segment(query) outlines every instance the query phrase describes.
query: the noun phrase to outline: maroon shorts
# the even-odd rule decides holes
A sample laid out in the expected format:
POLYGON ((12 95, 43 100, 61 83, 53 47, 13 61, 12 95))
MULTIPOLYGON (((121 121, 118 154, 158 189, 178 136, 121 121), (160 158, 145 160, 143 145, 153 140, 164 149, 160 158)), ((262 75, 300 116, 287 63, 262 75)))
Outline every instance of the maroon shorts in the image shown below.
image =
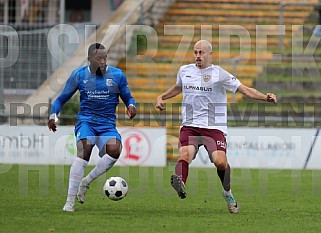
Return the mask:
POLYGON ((179 148, 182 146, 194 145, 197 151, 200 146, 204 145, 204 146, 210 156, 213 152, 218 150, 226 152, 226 139, 223 133, 219 130, 194 127, 187 126, 183 126, 181 129, 179 139, 179 148))

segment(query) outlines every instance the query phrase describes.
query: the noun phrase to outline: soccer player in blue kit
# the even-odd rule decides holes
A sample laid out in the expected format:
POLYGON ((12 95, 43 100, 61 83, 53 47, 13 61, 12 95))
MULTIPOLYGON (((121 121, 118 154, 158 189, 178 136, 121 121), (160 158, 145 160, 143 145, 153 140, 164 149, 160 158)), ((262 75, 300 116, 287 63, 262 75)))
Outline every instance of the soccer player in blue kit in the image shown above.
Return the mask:
POLYGON ((91 182, 101 175, 108 171, 116 162, 120 155, 122 148, 121 137, 116 128, 116 108, 119 102, 119 95, 127 108, 127 114, 130 119, 134 118, 136 114, 136 103, 131 94, 125 75, 121 70, 106 64, 107 58, 107 50, 101 43, 94 43, 89 46, 88 51, 88 57, 89 65, 74 70, 68 79, 63 90, 54 102, 51 108, 48 124, 49 130, 55 132, 57 129, 58 114, 63 106, 73 95, 78 90, 80 94, 80 109, 75 127, 76 142, 77 148, 77 157, 71 166, 70 171, 68 193, 66 202, 63 208, 64 211, 70 212, 74 211, 74 204, 76 195, 80 203, 85 203, 85 195, 91 182), (90 158, 92 150, 95 145, 99 148, 99 156, 101 157, 96 166, 90 172, 87 176, 83 178, 85 168, 90 158))

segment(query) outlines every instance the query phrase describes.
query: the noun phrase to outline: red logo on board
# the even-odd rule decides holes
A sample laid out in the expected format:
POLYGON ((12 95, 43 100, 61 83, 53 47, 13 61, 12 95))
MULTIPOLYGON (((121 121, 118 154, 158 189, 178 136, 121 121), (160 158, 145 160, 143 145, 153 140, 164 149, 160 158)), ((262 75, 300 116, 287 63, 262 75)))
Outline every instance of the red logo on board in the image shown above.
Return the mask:
POLYGON ((136 129, 129 129, 124 131, 120 132, 122 136, 123 140, 123 146, 122 153, 119 159, 119 163, 120 162, 127 165, 138 165, 142 164, 147 160, 150 155, 151 149, 151 144, 148 137, 143 131, 136 129))

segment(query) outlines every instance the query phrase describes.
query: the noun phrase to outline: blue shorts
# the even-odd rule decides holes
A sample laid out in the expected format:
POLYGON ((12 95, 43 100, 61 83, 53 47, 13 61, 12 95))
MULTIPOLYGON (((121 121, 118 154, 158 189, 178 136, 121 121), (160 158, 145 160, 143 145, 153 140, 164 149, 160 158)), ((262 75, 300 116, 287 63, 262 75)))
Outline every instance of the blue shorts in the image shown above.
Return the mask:
POLYGON ((74 130, 77 142, 82 139, 86 139, 90 140, 91 143, 96 145, 99 149, 100 152, 104 147, 104 146, 110 139, 114 139, 114 138, 122 142, 122 139, 116 128, 108 128, 104 126, 93 126, 85 122, 77 122, 75 126, 75 130, 74 130))

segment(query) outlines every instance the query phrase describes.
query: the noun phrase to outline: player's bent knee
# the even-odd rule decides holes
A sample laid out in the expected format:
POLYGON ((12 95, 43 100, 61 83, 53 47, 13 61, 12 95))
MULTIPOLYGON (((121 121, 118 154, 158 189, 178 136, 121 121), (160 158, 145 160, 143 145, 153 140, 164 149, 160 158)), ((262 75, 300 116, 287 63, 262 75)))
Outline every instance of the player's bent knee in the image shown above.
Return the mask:
POLYGON ((116 139, 111 139, 113 140, 109 140, 105 146, 105 153, 106 153, 110 156, 116 159, 118 159, 120 155, 122 150, 122 146, 120 141, 116 139))
POLYGON ((218 170, 225 170, 227 166, 228 165, 224 162, 214 162, 214 163, 218 170))
POLYGON ((89 140, 84 139, 77 141, 77 157, 78 157, 84 160, 89 161, 93 147, 94 145, 91 144, 89 140))
POLYGON ((107 154, 112 157, 116 159, 118 159, 120 155, 121 151, 119 147, 114 147, 108 146, 106 149, 107 154))
POLYGON ((185 146, 180 148, 179 151, 180 149, 180 156, 178 160, 183 160, 189 163, 192 163, 190 162, 194 159, 196 152, 196 150, 194 146, 190 145, 189 146, 185 146))
POLYGON ((211 157, 212 159, 212 161, 217 168, 217 169, 221 170, 225 170, 227 166, 227 160, 226 155, 224 151, 216 151, 214 152, 213 152, 211 157))
POLYGON ((221 170, 225 170, 227 166, 227 162, 225 158, 219 157, 215 157, 214 162, 213 160, 215 167, 216 165, 217 169, 221 170))
POLYGON ((214 162, 213 160, 215 167, 216 165, 217 169, 221 170, 225 170, 227 166, 227 160, 223 157, 215 157, 214 162))
POLYGON ((112 154, 109 154, 112 158, 117 159, 121 156, 120 155, 118 152, 118 154, 114 153, 116 154, 110 153, 112 154))
POLYGON ((179 156, 178 160, 184 160, 188 162, 189 162, 189 155, 188 151, 182 151, 180 154, 180 158, 179 156))

